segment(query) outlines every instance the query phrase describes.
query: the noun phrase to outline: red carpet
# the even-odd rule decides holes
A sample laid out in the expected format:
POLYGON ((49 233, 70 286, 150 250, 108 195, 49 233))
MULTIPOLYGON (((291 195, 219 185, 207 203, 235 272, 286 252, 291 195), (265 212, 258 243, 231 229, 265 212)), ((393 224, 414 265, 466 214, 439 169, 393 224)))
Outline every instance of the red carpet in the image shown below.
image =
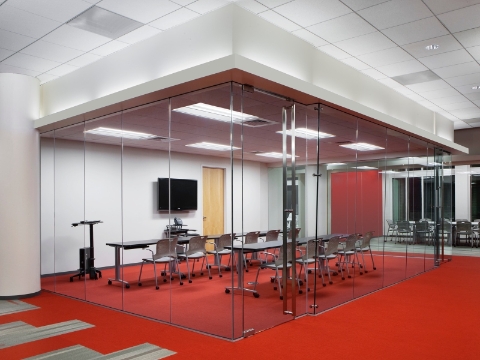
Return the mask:
MULTIPOLYGON (((178 352, 173 358, 197 359, 216 358, 259 358, 266 359, 338 357, 361 359, 458 359, 477 359, 480 346, 476 340, 480 334, 478 323, 480 316, 480 258, 457 257, 450 263, 444 264, 440 268, 344 305, 317 316, 307 316, 260 333, 247 339, 233 343, 162 324, 49 293, 25 301, 42 308, 0 317, 0 324, 20 320, 36 326, 74 319, 78 319, 95 325, 95 328, 0 350, 0 359, 18 359, 75 344, 84 345, 102 353, 108 353, 147 342, 178 352)), ((202 314, 204 304, 190 305, 202 314)), ((160 302, 157 307, 163 308, 160 302)), ((145 289, 156 291, 149 287, 145 289)))

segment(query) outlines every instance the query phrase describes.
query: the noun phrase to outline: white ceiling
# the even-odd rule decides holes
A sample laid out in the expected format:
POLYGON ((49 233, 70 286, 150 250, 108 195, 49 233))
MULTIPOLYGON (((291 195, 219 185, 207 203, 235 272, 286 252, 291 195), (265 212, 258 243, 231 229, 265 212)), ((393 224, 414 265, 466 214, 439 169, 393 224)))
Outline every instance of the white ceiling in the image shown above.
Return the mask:
POLYGON ((0 0, 0 72, 13 72, 34 76, 44 83, 66 74, 112 53, 208 12, 233 2, 307 41, 320 50, 370 76, 410 98, 452 120, 456 129, 480 127, 480 91, 471 88, 480 85, 480 0, 215 0, 0 0), (141 23, 140 27, 116 39, 110 38, 71 26, 66 23, 93 6, 97 6, 141 23), (426 50, 426 45, 440 45, 437 50, 426 50), (419 82, 420 75, 427 76, 429 81, 419 82), (410 84, 405 86, 395 80, 410 84))

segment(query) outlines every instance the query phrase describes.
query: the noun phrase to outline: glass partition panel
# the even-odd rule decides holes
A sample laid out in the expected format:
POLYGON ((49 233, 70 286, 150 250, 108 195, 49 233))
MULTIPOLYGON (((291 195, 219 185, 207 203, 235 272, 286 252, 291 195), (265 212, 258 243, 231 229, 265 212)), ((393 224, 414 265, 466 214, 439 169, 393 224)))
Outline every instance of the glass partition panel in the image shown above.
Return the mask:
MULTIPOLYGON (((117 279, 112 280, 111 291, 123 293, 123 310, 167 322, 171 322, 171 303, 169 267, 171 247, 169 241, 158 244, 159 240, 168 237, 164 232, 169 222, 168 212, 158 210, 161 203, 159 178, 169 179, 169 146, 171 140, 169 134, 169 100, 165 100, 122 111, 122 130, 126 132, 122 138, 122 174, 123 238, 118 240, 123 246, 110 247, 110 259, 117 253, 115 258, 123 265, 117 279), (163 251, 166 259, 161 255, 163 251)), ((175 276, 173 281, 178 287, 178 280, 175 276)), ((168 207, 168 180, 167 182, 167 203, 168 207)))
POLYGON ((40 135, 40 150, 41 204, 41 288, 50 291, 55 291, 55 261, 54 257, 55 251, 55 210, 54 206, 55 182, 55 134, 53 130, 40 135))
MULTIPOLYGON (((441 227, 439 231, 439 260, 442 262, 447 260, 451 260, 452 256, 453 238, 453 227, 452 223, 455 218, 455 169, 451 162, 451 155, 445 151, 443 154, 443 178, 442 185, 443 189, 442 202, 442 207, 443 213, 440 214, 442 220, 441 227)), ((474 216, 473 219, 477 219, 474 216)))
POLYGON ((122 113, 114 113, 85 123, 84 133, 85 145, 85 183, 85 197, 84 201, 85 211, 85 219, 90 223, 85 228, 85 243, 90 249, 90 257, 94 259, 90 264, 88 277, 98 278, 96 281, 86 281, 86 300, 122 310, 122 288, 108 286, 109 278, 114 278, 114 251, 107 243, 122 242, 122 193, 121 189, 122 177, 121 169, 122 165, 122 113))
POLYGON ((84 123, 55 130, 55 177, 54 181, 55 187, 54 195, 55 203, 55 253, 56 292, 85 300, 85 281, 95 281, 94 277, 90 279, 90 253, 89 244, 85 242, 89 231, 88 227, 78 223, 85 221, 85 162, 84 123))

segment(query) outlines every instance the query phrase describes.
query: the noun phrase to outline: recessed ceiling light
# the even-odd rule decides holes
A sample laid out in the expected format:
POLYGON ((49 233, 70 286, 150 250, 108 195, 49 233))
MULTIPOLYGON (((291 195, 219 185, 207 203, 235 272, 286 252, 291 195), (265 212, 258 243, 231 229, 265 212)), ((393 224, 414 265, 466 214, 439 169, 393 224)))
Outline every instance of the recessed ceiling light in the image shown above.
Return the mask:
POLYGON ((368 151, 384 149, 383 147, 378 146, 366 143, 365 143, 359 142, 361 143, 356 143, 339 145, 339 146, 355 150, 362 151, 368 151))
MULTIPOLYGON (((283 154, 278 152, 267 152, 263 153, 258 153, 254 155, 261 156, 275 158, 283 158, 283 154)), ((286 156, 287 158, 291 158, 291 155, 287 154, 286 156)), ((298 157, 297 155, 296 157, 298 157)))
POLYGON ((133 139, 146 140, 158 138, 159 136, 150 134, 138 132, 124 130, 109 128, 101 127, 85 131, 85 133, 97 135, 109 136, 122 138, 133 139))
POLYGON ((427 50, 435 50, 439 48, 440 46, 437 44, 431 44, 433 45, 429 45, 424 48, 427 50))
POLYGON ((201 103, 191 105, 175 109, 172 111, 186 114, 224 122, 231 122, 231 121, 239 123, 250 121, 259 120, 263 120, 256 116, 251 115, 244 113, 239 112, 224 108, 201 103))
POLYGON ((384 170, 386 171, 381 171, 378 173, 387 174, 395 174, 399 173, 398 171, 390 170, 384 170))
MULTIPOLYGON (((295 130, 295 136, 298 137, 302 138, 309 139, 326 138, 334 137, 336 136, 331 134, 320 132, 306 128, 298 128, 296 129, 295 130)), ((291 136, 292 135, 292 131, 287 129, 286 134, 291 136)), ((281 134, 284 132, 280 131, 277 131, 277 133, 281 134)))
POLYGON ((363 170, 377 169, 376 167, 366 166, 357 166, 356 169, 363 170))
POLYGON ((210 150, 222 151, 237 150, 241 148, 231 146, 229 145, 225 145, 207 142, 201 142, 199 143, 189 144, 184 146, 199 148, 210 150))
POLYGON ((345 163, 328 163, 327 166, 336 166, 345 165, 345 163))
POLYGON ((473 86, 472 88, 473 90, 477 90, 480 89, 480 86, 473 86))

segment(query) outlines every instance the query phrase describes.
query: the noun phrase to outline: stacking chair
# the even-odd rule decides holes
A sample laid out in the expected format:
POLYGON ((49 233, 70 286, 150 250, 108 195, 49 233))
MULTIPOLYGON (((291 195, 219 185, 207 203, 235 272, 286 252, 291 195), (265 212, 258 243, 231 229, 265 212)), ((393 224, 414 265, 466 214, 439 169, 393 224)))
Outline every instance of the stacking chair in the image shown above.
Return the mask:
POLYGON ((203 268, 206 261, 206 265, 209 275, 209 279, 213 279, 210 272, 210 267, 208 262, 208 258, 205 247, 207 239, 207 236, 194 236, 189 240, 188 247, 183 254, 178 254, 178 258, 185 259, 187 264, 188 278, 189 283, 192 283, 191 277, 195 277, 194 270, 195 264, 195 260, 203 258, 200 275, 203 275, 203 268), (192 271, 190 271, 189 260, 193 260, 193 264, 192 271))
POLYGON ((472 229, 477 239, 477 247, 479 246, 480 242, 480 219, 474 219, 473 223, 474 222, 478 224, 474 225, 472 222, 472 229))
MULTIPOLYGON (((360 268, 360 274, 363 274, 359 260, 357 250, 356 252, 357 247, 356 246, 358 238, 356 234, 351 234, 347 238, 343 248, 338 250, 339 260, 339 267, 342 268, 342 263, 346 265, 347 273, 348 278, 352 278, 349 271, 349 264, 352 264, 353 268, 357 263, 360 268), (353 260, 352 258, 353 255, 353 260)), ((344 280, 343 271, 342 272, 342 280, 344 280)))
MULTIPOLYGON (((265 238, 265 242, 276 241, 277 241, 280 233, 280 230, 269 230, 266 234, 265 238)), ((278 249, 274 249, 272 253, 267 251, 261 253, 264 255, 264 261, 267 262, 269 256, 273 257, 274 261, 277 257, 278 249)))
MULTIPOLYGON (((254 231, 252 232, 248 232, 245 236, 244 244, 248 244, 257 243, 258 241, 259 236, 260 232, 258 231, 254 231)), ((263 262, 263 261, 257 258, 257 253, 253 253, 248 261, 251 265, 253 260, 254 261, 258 261, 263 262)), ((246 253, 244 256, 244 263, 245 271, 248 272, 246 253)))
POLYGON ((430 244, 431 240, 432 230, 427 220, 422 220, 415 222, 415 236, 414 243, 416 242, 416 238, 418 237, 422 237, 427 240, 426 241, 427 244, 430 244))
MULTIPOLYGON (((221 261, 224 255, 229 255, 228 267, 230 265, 232 258, 232 251, 226 248, 226 246, 232 245, 232 234, 228 233, 230 234, 225 234, 221 235, 219 239, 214 243, 214 250, 207 250, 207 254, 211 254, 215 255, 216 259, 216 265, 211 265, 208 267, 218 266, 219 277, 222 277, 221 270, 222 265, 221 261)), ((234 232, 233 238, 236 236, 234 232)))
MULTIPOLYGON (((337 259, 338 255, 338 252, 340 237, 336 236, 330 239, 327 246, 321 246, 320 248, 323 250, 322 253, 319 253, 318 259, 320 265, 320 269, 323 269, 323 264, 320 264, 322 262, 324 262, 327 269, 328 276, 329 280, 329 284, 333 284, 331 277, 331 273, 329 265, 329 261, 333 259, 337 259)), ((342 280, 344 280, 343 271, 341 266, 340 269, 342 276, 342 280)))
POLYGON ((405 235, 412 236, 413 234, 412 229, 410 226, 410 225, 409 221, 405 221, 401 220, 402 221, 397 221, 396 235, 397 235, 395 243, 399 242, 399 236, 401 235, 405 235))
MULTIPOLYGON (((391 220, 387 219, 386 221, 388 225, 387 234, 386 238, 387 237, 395 235, 397 226, 396 225, 393 220, 391 220)), ((383 240, 386 241, 387 239, 383 240)), ((392 240, 391 238, 390 240, 392 240)))
POLYGON ((373 270, 376 270, 376 267, 375 267, 373 255, 371 249, 370 242, 373 236, 373 232, 371 231, 372 232, 368 232, 361 238, 359 244, 357 241, 357 246, 356 248, 357 254, 360 253, 362 257, 363 266, 363 270, 366 274, 368 271, 366 265, 364 256, 364 252, 370 252, 373 270))
MULTIPOLYGON (((272 262, 268 263, 262 263, 257 271, 254 288, 254 292, 256 292, 256 287, 258 283, 258 279, 259 273, 261 269, 270 269, 275 270, 275 274, 273 282, 277 281, 277 285, 274 285, 274 290, 279 289, 280 299, 283 299, 282 285, 281 282, 282 278, 279 272, 283 270, 284 267, 283 262, 283 251, 280 251, 278 258, 272 262)), ((292 266, 293 253, 292 248, 295 249, 295 245, 290 243, 287 247, 287 268, 291 268, 292 266)), ((297 283, 300 290, 300 285, 297 277, 297 283)))
MULTIPOLYGON (((301 230, 301 228, 296 228, 295 231, 295 238, 297 239, 301 230)), ((292 233, 293 229, 290 229, 287 236, 288 236, 288 239, 292 239, 292 233)))
POLYGON ((458 241, 461 240, 461 236, 464 235, 465 237, 467 244, 470 239, 471 241, 471 245, 473 248, 475 241, 475 234, 472 228, 472 225, 470 221, 462 220, 457 220, 455 246, 456 246, 458 241))
POLYGON ((440 231, 440 235, 441 235, 445 244, 445 245, 450 246, 452 245, 452 224, 450 220, 448 219, 444 219, 443 222, 443 227, 440 231))
MULTIPOLYGON (((178 260, 176 252, 176 249, 178 238, 171 239, 163 239, 158 241, 156 245, 156 250, 155 254, 150 248, 145 249, 152 253, 152 257, 142 259, 142 262, 138 282, 138 286, 142 286, 141 277, 144 263, 152 263, 154 268, 155 284, 157 291, 159 288, 157 275, 156 264, 164 264, 164 269, 162 273, 164 282, 167 282, 166 275, 166 266, 169 266, 170 279, 174 278, 173 277, 173 272, 178 270, 178 260)), ((180 276, 180 284, 183 285, 182 281, 180 276)))
MULTIPOLYGON (((314 264, 317 262, 318 254, 316 254, 316 250, 318 247, 318 240, 309 240, 305 248, 305 252, 298 258, 296 258, 296 263, 301 265, 300 271, 298 274, 298 279, 301 279, 302 271, 303 270, 305 277, 305 282, 307 285, 307 291, 311 291, 308 287, 309 282, 308 281, 308 275, 311 270, 315 270, 316 268, 315 266, 313 269, 309 267, 310 264, 314 264)), ((319 262, 320 273, 322 280, 323 286, 326 286, 323 273, 321 262, 319 262)), ((299 287, 299 294, 303 293, 299 287)))

